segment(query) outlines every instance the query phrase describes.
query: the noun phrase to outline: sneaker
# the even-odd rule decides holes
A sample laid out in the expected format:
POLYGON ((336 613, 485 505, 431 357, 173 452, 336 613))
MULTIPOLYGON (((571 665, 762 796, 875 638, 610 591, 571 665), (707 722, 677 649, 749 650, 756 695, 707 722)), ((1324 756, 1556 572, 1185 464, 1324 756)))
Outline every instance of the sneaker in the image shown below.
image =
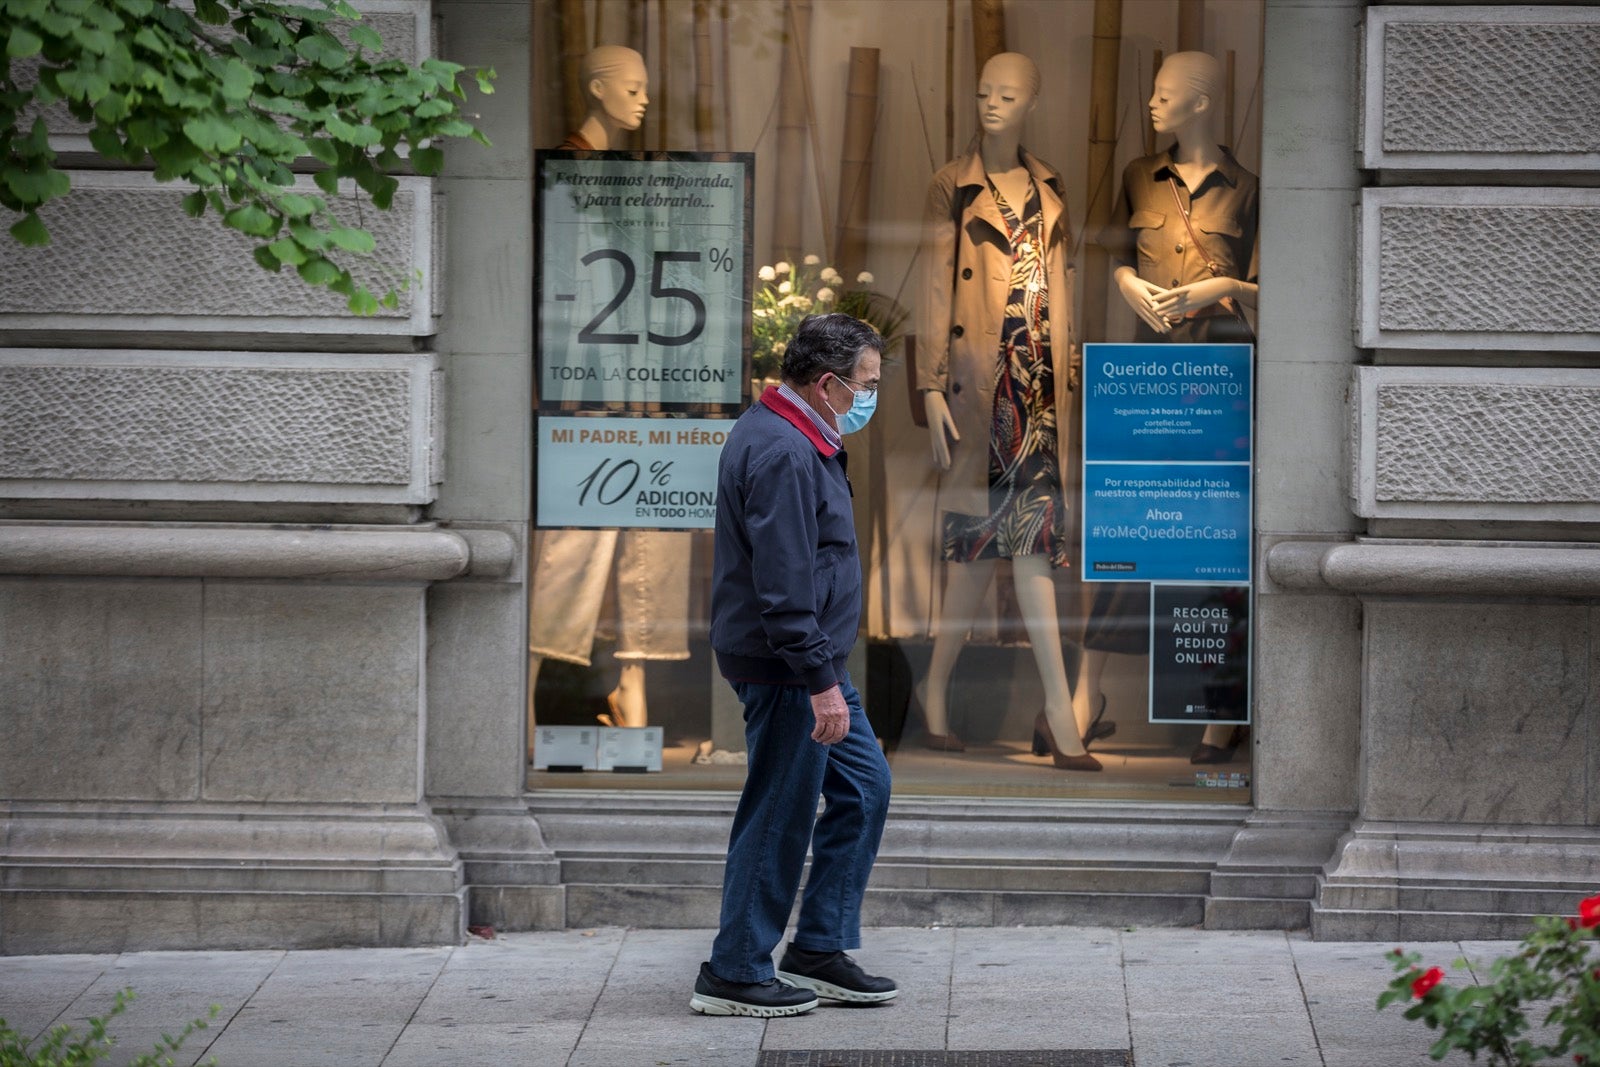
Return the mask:
POLYGON ((814 991, 818 996, 840 1001, 859 1003, 878 1003, 894 999, 898 994, 898 987, 892 979, 866 975, 856 962, 843 951, 815 952, 799 949, 791 943, 777 968, 777 978, 785 984, 814 991))
POLYGON ((747 1016, 769 1018, 802 1014, 818 1007, 818 997, 808 989, 794 988, 775 979, 757 983, 736 983, 723 980, 712 972, 708 963, 702 963, 689 1006, 701 1014, 747 1016))

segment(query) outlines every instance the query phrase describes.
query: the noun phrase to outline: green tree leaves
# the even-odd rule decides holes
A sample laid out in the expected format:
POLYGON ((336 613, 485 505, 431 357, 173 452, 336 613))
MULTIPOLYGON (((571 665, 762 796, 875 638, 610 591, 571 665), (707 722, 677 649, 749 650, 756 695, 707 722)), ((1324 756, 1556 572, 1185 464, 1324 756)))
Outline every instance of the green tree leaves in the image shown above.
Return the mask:
POLYGON ((395 279, 380 299, 350 273, 356 258, 372 256, 376 243, 359 222, 363 197, 379 210, 388 210, 398 186, 394 173, 439 174, 445 160, 439 142, 454 137, 489 143, 463 113, 462 74, 482 93, 492 93, 493 72, 430 58, 415 67, 381 56, 382 40, 345 0, 195 0, 193 13, 159 0, 0 0, 0 35, 6 59, 0 70, 0 206, 12 212, 11 237, 28 246, 50 242, 42 208, 71 189, 37 113, 59 101, 88 129, 89 142, 100 156, 127 165, 154 164, 156 179, 191 185, 181 209, 195 219, 213 209, 224 225, 262 241, 252 253, 264 270, 293 266, 304 281, 339 292, 358 315, 398 306, 398 290, 411 283, 396 265, 370 264, 361 274, 395 279), (297 187, 292 168, 310 169, 324 198, 297 187))

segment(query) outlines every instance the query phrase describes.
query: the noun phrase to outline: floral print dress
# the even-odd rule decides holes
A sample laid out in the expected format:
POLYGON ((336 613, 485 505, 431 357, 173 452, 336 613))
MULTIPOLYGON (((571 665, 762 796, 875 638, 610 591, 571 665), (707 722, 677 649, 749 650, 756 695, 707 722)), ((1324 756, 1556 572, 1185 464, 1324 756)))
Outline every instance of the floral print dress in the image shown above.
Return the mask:
POLYGON ((1028 195, 1020 218, 991 182, 990 189, 1006 226, 1012 249, 1011 289, 1003 320, 989 444, 989 514, 977 516, 946 512, 943 524, 943 557, 960 562, 1043 554, 1057 567, 1069 565, 1069 546, 1057 458, 1058 446, 1041 202, 1037 187, 1030 178, 1028 195))

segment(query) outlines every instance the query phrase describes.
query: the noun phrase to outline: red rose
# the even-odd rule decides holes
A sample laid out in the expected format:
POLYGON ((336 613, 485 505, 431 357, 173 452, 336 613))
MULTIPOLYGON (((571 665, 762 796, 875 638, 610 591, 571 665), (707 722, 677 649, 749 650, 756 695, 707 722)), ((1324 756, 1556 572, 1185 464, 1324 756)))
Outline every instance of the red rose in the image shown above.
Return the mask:
POLYGON ((1421 999, 1444 979, 1444 973, 1441 968, 1435 966, 1419 976, 1412 983, 1411 989, 1414 997, 1421 999))
POLYGON ((1566 920, 1569 929, 1575 931, 1579 929, 1579 920, 1569 917, 1566 920))
POLYGON ((1581 924, 1584 928, 1590 928, 1600 925, 1600 895, 1583 900, 1580 904, 1579 913, 1581 924))

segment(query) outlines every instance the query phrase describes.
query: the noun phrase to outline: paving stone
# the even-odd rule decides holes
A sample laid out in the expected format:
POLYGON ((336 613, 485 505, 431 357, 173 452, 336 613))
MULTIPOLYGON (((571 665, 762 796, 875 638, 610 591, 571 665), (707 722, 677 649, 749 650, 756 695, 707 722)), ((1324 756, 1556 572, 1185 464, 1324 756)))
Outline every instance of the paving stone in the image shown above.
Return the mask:
POLYGON ((382 1060, 382 1067, 484 1067, 489 1064, 557 1065, 566 1063, 583 1029, 583 1020, 548 1021, 541 1017, 538 1021, 506 1024, 487 1024, 413 1023, 407 1027, 388 1055, 382 1060))
POLYGON ((0 1019, 29 1039, 43 1033, 69 1005, 88 989, 115 960, 116 956, 75 954, 56 956, 20 956, 6 959, 0 967, 0 1019))
POLYGON ((550 935, 513 935, 490 942, 477 941, 455 951, 416 1012, 411 1026, 511 1026, 535 1020, 542 1024, 587 1020, 594 1009, 624 936, 619 928, 601 932, 560 931, 550 935))

